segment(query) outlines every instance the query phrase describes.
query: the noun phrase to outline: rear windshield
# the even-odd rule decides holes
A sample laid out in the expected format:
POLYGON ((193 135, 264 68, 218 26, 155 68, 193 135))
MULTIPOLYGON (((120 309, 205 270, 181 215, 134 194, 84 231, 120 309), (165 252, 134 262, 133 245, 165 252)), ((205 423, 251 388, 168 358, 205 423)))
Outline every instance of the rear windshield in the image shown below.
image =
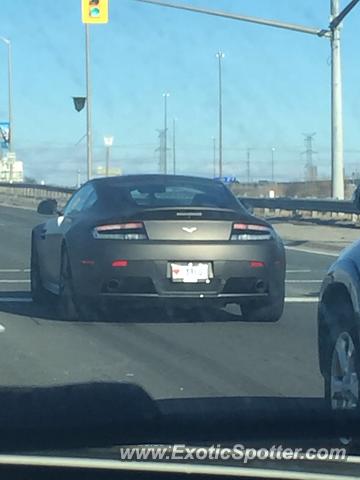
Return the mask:
POLYGON ((202 207, 226 209, 238 209, 242 207, 224 185, 214 183, 188 182, 172 182, 167 184, 150 182, 140 182, 129 185, 118 183, 111 183, 105 186, 104 193, 107 203, 109 202, 113 205, 125 204, 129 206, 148 208, 185 207, 202 207))

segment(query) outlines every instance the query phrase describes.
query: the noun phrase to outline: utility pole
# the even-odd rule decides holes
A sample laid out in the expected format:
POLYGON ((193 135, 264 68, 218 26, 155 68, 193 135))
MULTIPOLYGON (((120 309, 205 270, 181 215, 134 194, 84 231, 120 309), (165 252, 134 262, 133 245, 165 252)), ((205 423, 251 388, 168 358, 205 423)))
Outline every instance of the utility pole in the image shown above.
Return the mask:
POLYGON ((163 143, 164 151, 164 168, 163 172, 166 176, 167 172, 167 136, 168 132, 167 123, 167 114, 168 116, 167 107, 167 100, 170 95, 169 93, 163 93, 164 103, 164 145, 163 143))
POLYGON ((249 185, 250 181, 250 160, 251 150, 249 147, 247 150, 247 163, 246 161, 247 169, 247 182, 249 185))
POLYGON ((214 137, 212 138, 213 142, 213 177, 216 178, 216 138, 214 137))
POLYGON ((271 152, 271 180, 273 184, 274 182, 274 178, 275 160, 275 151, 276 151, 275 147, 272 147, 271 152))
POLYGON ((14 128, 13 115, 13 72, 12 49, 12 44, 10 40, 4 37, 0 37, 0 40, 5 43, 7 47, 8 79, 8 111, 9 127, 8 144, 8 148, 9 156, 8 154, 9 168, 9 180, 12 181, 13 179, 13 169, 15 157, 13 154, 13 132, 14 128))
POLYGON ((164 137, 165 137, 164 133, 165 133, 163 129, 159 129, 161 130, 158 130, 159 146, 156 150, 156 152, 159 152, 159 173, 164 173, 165 166, 164 151, 165 153, 164 146, 164 137))
POLYGON ((176 172, 176 120, 177 119, 173 118, 173 173, 175 176, 176 172))
POLYGON ((85 39, 86 61, 86 92, 87 124, 87 180, 90 180, 92 178, 93 170, 93 142, 92 119, 92 87, 91 82, 90 59, 90 25, 85 23, 85 39))
POLYGON ((308 134, 304 134, 305 138, 305 145, 306 149, 305 152, 303 152, 306 156, 305 175, 305 179, 309 181, 315 181, 317 177, 317 175, 316 166, 314 166, 313 159, 313 154, 318 153, 313 150, 313 140, 316 134, 315 131, 314 133, 308 134))
POLYGON ((223 116, 222 93, 222 61, 225 56, 223 52, 220 49, 216 56, 218 59, 218 66, 219 88, 219 106, 218 104, 219 110, 219 177, 222 178, 223 174, 223 116))
MULTIPOLYGON (((332 99, 331 103, 332 107, 332 169, 332 198, 344 199, 344 174, 343 129, 342 91, 341 56, 341 23, 335 24, 331 30, 331 65, 332 87, 332 99)), ((340 14, 340 5, 339 0, 331 0, 331 18, 334 19, 340 14)))
POLYGON ((110 174, 110 165, 111 147, 113 146, 114 138, 113 136, 104 136, 104 143, 106 150, 105 170, 105 175, 107 178, 110 174))
POLYGON ((8 66, 8 105, 9 127, 9 152, 13 152, 13 72, 12 49, 12 44, 10 40, 4 37, 0 37, 0 40, 6 44, 8 52, 7 58, 8 66))

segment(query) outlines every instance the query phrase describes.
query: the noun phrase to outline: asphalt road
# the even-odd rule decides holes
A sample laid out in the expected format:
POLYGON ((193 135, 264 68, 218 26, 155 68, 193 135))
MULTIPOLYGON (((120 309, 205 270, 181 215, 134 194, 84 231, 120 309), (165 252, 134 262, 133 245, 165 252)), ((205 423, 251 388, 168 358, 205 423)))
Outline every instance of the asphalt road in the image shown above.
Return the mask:
POLYGON ((323 395, 323 382, 318 369, 316 321, 317 296, 323 276, 334 257, 324 254, 287 250, 286 308, 281 321, 276 324, 247 324, 242 322, 238 310, 230 308, 207 321, 196 321, 183 318, 172 319, 155 311, 134 313, 130 321, 118 323, 74 323, 57 321, 54 307, 40 308, 31 302, 29 294, 29 260, 31 227, 41 221, 41 217, 31 211, 0 206, 0 385, 44 385, 93 380, 129 381, 137 383, 156 399, 214 396, 289 397, 320 399, 323 395))

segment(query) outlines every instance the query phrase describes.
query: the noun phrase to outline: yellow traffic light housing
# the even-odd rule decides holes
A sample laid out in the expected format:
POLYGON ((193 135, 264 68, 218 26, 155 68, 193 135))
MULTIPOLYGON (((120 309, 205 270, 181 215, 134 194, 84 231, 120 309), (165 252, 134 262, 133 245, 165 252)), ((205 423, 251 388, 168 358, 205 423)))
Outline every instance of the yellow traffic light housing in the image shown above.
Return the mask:
POLYGON ((82 0, 82 19, 83 23, 88 24, 103 24, 108 23, 109 19, 109 0, 82 0))

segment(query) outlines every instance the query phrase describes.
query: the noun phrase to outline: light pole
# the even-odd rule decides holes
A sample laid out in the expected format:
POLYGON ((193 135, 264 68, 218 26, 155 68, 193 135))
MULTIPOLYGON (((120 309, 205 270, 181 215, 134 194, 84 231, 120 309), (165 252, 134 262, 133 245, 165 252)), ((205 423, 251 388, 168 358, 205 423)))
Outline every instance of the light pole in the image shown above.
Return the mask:
POLYGON ((271 160, 271 178, 273 184, 274 182, 274 171, 275 155, 275 151, 276 151, 275 147, 272 147, 271 152, 272 153, 271 160))
POLYGON ((87 180, 92 179, 93 169, 93 142, 92 119, 92 92, 90 64, 90 28, 89 24, 85 24, 85 43, 86 71, 86 100, 87 114, 87 135, 86 133, 87 141, 87 180))
POLYGON ((169 93, 163 93, 164 103, 164 165, 163 167, 165 176, 167 173, 167 129, 168 131, 167 124, 167 113, 168 115, 167 108, 167 100, 170 95, 169 93))
POLYGON ((247 183, 250 184, 250 162, 251 150, 249 147, 247 150, 247 163, 246 161, 247 169, 247 183))
POLYGON ((110 155, 111 147, 113 146, 114 138, 113 136, 105 136, 104 138, 104 142, 106 149, 106 155, 105 172, 105 176, 108 177, 110 173, 110 155))
POLYGON ((176 120, 177 119, 173 118, 173 173, 175 176, 176 172, 176 120))
POLYGON ((223 175, 223 126, 222 91, 222 61, 225 55, 220 49, 216 56, 218 59, 218 65, 219 87, 219 177, 221 178, 223 175))
MULTIPOLYGON (((13 151, 13 128, 14 124, 13 119, 13 73, 12 50, 12 45, 10 40, 4 37, 0 37, 0 40, 6 44, 8 52, 8 105, 9 127, 9 132, 8 145, 9 153, 13 151)), ((14 158, 9 159, 10 169, 9 178, 11 182, 13 178, 13 166, 14 158)))
POLYGON ((214 137, 212 137, 213 145, 213 176, 215 179, 216 175, 216 138, 214 137))
MULTIPOLYGON (((340 30, 340 23, 331 29, 331 57, 332 97, 331 101, 332 109, 332 138, 331 142, 332 158, 332 163, 331 167, 332 175, 332 198, 344 199, 344 166, 343 143, 343 122, 342 99, 342 85, 341 62, 341 38, 340 30)), ((331 0, 331 18, 334 19, 339 15, 340 9, 339 0, 331 0)))
POLYGON ((10 40, 4 37, 0 37, 1 41, 2 41, 7 45, 8 53, 8 104, 9 126, 9 151, 12 152, 13 150, 13 73, 12 50, 12 45, 10 40))

